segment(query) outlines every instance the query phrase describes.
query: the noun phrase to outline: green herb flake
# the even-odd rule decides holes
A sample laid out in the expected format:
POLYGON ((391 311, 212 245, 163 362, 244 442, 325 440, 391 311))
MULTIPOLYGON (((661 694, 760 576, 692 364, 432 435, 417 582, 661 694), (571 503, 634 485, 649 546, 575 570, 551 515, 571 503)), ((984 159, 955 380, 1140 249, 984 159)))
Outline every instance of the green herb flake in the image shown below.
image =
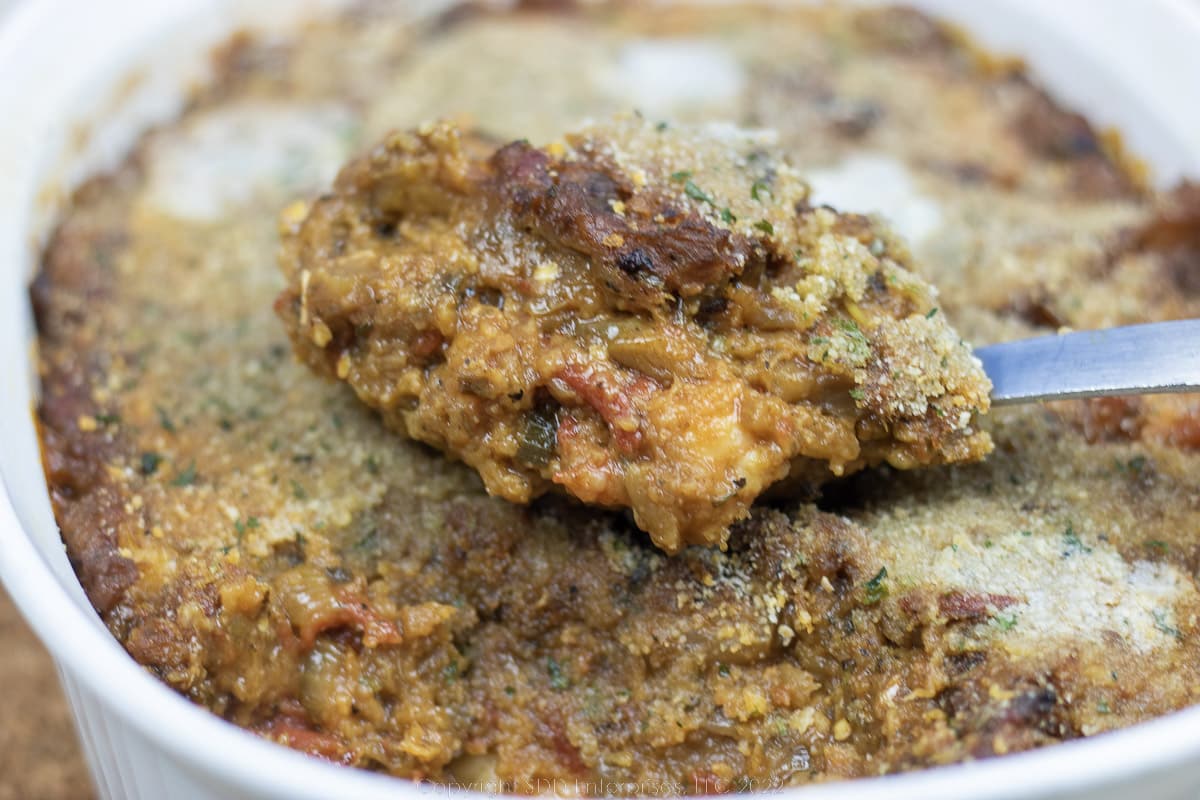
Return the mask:
POLYGON ((663 132, 667 130, 669 126, 669 123, 665 121, 661 121, 656 124, 655 129, 659 132, 663 132))
POLYGON ((764 180, 760 179, 754 181, 750 191, 752 199, 757 201, 761 201, 764 194, 770 197, 773 195, 770 185, 764 180))
POLYGON ((715 205, 714 200, 696 184, 692 180, 688 179, 684 186, 684 191, 687 196, 697 201, 706 203, 711 205, 715 205))
POLYGON ((1027 538, 1032 537, 1032 531, 1028 530, 1021 530, 1019 533, 1020 536, 1027 538))
POLYGON ((176 427, 168 412, 161 406, 156 406, 156 410, 161 428, 169 433, 173 433, 176 432, 176 427))
POLYGON ((885 582, 888 576, 887 567, 881 567, 874 577, 865 583, 866 592, 866 602, 871 605, 875 604, 888 596, 888 589, 885 582))
POLYGON ((564 672, 560 664, 552 657, 548 657, 546 661, 546 666, 550 679, 550 684, 553 689, 560 691, 567 689, 569 686, 569 681, 564 672))
POLYGON ((687 181, 691 178, 693 173, 691 171, 681 170, 682 171, 677 171, 671 174, 670 179, 674 182, 682 182, 687 181))
POLYGON ((352 545, 352 548, 361 552, 372 551, 377 547, 379 540, 379 535, 377 529, 373 529, 352 545))
POLYGON ((98 424, 107 426, 110 425, 117 425, 120 421, 120 416, 115 413, 96 413, 94 418, 98 424))
POLYGON ((162 456, 156 452, 150 451, 146 451, 141 454, 140 459, 140 471, 142 475, 147 476, 153 475, 157 470, 162 461, 162 456))
POLYGON ((994 617, 992 621, 995 626, 1002 631, 1006 632, 1011 631, 1017 626, 1017 618, 1014 613, 1009 615, 998 615, 994 617))
POLYGON ((446 683, 454 683, 459 676, 459 666, 457 662, 452 662, 442 669, 442 674, 446 683))
POLYGON ((1069 523, 1063 533, 1063 539, 1066 546, 1067 550, 1063 552, 1064 557, 1077 553, 1082 553, 1087 554, 1092 552, 1092 548, 1084 544, 1077 532, 1073 529, 1073 525, 1069 523))
POLYGON ((931 319, 938 314, 939 309, 938 307, 934 307, 924 315, 926 319, 931 319))
POLYGON ((1115 459, 1115 465, 1117 472, 1136 477, 1141 475, 1146 467, 1147 461, 1146 456, 1138 455, 1123 463, 1120 459, 1115 459))
POLYGON ((720 663, 718 666, 718 674, 722 677, 730 677, 730 669, 728 665, 724 663, 720 663))
POLYGON ((854 320, 847 318, 839 318, 835 320, 835 324, 853 340, 866 344, 868 340, 865 335, 854 320))
POLYGON ((1167 614, 1165 610, 1161 609, 1155 609, 1152 613, 1154 621, 1154 627, 1161 632, 1180 640, 1183 638, 1181 631, 1176 627, 1167 622, 1167 614))
POLYGON ((245 532, 250 529, 254 529, 260 526, 258 518, 250 515, 244 523, 240 517, 235 521, 234 525, 237 538, 237 546, 241 548, 245 532))
POLYGON ((504 689, 505 694, 509 697, 515 697, 516 691, 515 687, 511 686, 505 686, 504 689))
POLYGON ((763 219, 754 223, 753 227, 758 230, 763 232, 769 236, 773 236, 775 232, 773 225, 769 220, 763 219))
POLYGON ((183 471, 179 472, 171 482, 172 485, 178 487, 186 487, 191 486, 197 481, 197 469, 193 460, 183 471))
POLYGON ((1100 714, 1106 715, 1112 713, 1111 707, 1107 701, 1102 699, 1103 700, 1098 701, 1096 708, 1097 712, 1100 714))
POLYGON ((867 337, 854 320, 847 318, 838 318, 833 321, 844 334, 853 353, 859 357, 867 357, 870 353, 870 343, 867 337))
POLYGON ((1170 544, 1162 540, 1148 540, 1143 543, 1146 548, 1158 550, 1164 553, 1168 552, 1170 548, 1170 544))
POLYGON ((723 222, 727 224, 735 224, 738 218, 731 212, 730 208, 726 207, 720 211, 720 217, 723 222))
POLYGON ((290 484, 293 497, 298 500, 305 500, 308 496, 306 490, 295 479, 291 479, 290 484))

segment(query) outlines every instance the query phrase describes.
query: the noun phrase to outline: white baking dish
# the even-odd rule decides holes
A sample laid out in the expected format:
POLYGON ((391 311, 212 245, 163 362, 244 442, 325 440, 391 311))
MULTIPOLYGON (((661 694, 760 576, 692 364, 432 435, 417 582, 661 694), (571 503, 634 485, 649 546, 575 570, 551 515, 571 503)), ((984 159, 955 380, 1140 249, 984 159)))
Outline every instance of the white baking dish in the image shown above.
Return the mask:
MULTIPOLYGON (((124 0, 94 4, 72 0, 28 0, 17 8, 0 32, 0 224, 0 353, 0 465, 0 577, 57 662, 101 796, 115 798, 405 798, 449 791, 328 765, 257 738, 190 704, 137 666, 101 626, 70 569, 51 514, 31 418, 33 393, 27 284, 36 256, 36 240, 54 211, 55 186, 62 188, 122 151, 147 123, 173 114, 186 77, 197 76, 206 48, 247 16, 234 0, 124 0), (148 62, 156 66, 135 92, 126 86, 119 103, 107 101, 131 68, 148 62), (72 146, 75 122, 96 121, 88 149, 72 146)), ((913 3, 964 24, 984 44, 1025 56, 1037 77, 1069 104, 1123 131, 1132 150, 1149 161, 1160 184, 1200 174, 1200 7, 1187 0, 928 0, 913 3)), ((1131 729, 1030 753, 902 776, 833 784, 793 792, 807 798, 1112 798, 1132 796, 1179 798, 1200 796, 1200 708, 1193 708, 1131 729)), ((255 2, 248 11, 277 25, 302 13, 301 3, 255 2)))

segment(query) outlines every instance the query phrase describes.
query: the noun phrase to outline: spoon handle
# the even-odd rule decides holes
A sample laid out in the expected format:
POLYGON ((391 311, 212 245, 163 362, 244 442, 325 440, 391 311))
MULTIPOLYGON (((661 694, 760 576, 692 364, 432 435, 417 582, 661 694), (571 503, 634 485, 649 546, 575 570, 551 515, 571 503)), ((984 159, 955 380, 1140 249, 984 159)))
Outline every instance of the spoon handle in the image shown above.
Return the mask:
POLYGON ((1073 398, 1200 391, 1200 319, 1127 326, 1047 336, 988 346, 975 350, 993 384, 992 403, 1000 405, 1073 398))

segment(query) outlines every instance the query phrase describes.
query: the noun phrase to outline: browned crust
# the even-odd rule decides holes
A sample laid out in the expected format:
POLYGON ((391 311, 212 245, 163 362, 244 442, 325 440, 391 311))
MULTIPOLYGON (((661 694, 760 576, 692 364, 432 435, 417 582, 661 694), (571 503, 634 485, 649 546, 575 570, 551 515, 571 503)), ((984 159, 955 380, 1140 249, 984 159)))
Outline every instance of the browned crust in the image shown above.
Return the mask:
MULTIPOLYGON (((43 466, 51 501, 71 562, 89 599, 102 615, 111 610, 138 577, 134 563, 119 553, 117 528, 127 517, 123 492, 110 478, 106 467, 121 451, 121 443, 110 425, 104 423, 106 411, 93 400, 92 389, 103 370, 91 348, 98 334, 97 311, 109 298, 113 262, 125 242, 121 228, 87 220, 67 220, 52 234, 41 269, 29 290, 39 336, 39 373, 43 389, 35 418, 42 440, 43 466), (81 420, 92 420, 93 430, 81 430, 81 420)), ((78 189, 76 202, 117 190, 116 181, 98 178, 78 189)))
POLYGON ((1069 187, 1078 197, 1097 198, 1117 198, 1139 196, 1143 189, 1122 164, 1122 160, 1130 160, 1124 153, 1119 137, 1100 134, 1083 115, 1066 109, 1043 90, 1033 86, 1025 74, 1021 73, 1010 79, 1021 82, 1026 90, 1022 95, 1022 102, 1012 120, 1013 131, 1025 144, 1034 156, 1058 162, 1070 171, 1069 187))
POLYGON ((1130 249, 1137 252, 1148 252, 1157 255, 1163 278, 1179 292, 1190 298, 1200 298, 1200 183, 1184 181, 1161 199, 1154 215, 1131 236, 1130 249))
POLYGON ((702 296, 717 298, 756 256, 752 243, 745 237, 715 226, 694 210, 675 208, 667 198, 635 197, 629 177, 611 164, 585 159, 562 163, 526 142, 516 142, 499 149, 490 159, 493 191, 508 203, 520 225, 557 247, 569 249, 589 259, 597 271, 594 280, 606 288, 611 302, 622 310, 655 312, 673 297, 688 299, 702 296), (636 202, 624 216, 614 212, 612 204, 636 202), (624 244, 611 246, 615 236, 624 244), (651 224, 661 214, 662 223, 651 224))

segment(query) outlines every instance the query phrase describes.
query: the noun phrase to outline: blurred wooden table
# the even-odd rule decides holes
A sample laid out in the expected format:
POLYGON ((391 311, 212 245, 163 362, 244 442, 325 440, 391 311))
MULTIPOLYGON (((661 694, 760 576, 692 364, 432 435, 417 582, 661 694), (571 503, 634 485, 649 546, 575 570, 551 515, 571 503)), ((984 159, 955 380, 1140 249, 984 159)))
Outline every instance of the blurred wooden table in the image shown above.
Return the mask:
POLYGON ((95 795, 82 757, 68 707, 52 663, 7 596, 0 589, 0 800, 84 800, 95 795))

